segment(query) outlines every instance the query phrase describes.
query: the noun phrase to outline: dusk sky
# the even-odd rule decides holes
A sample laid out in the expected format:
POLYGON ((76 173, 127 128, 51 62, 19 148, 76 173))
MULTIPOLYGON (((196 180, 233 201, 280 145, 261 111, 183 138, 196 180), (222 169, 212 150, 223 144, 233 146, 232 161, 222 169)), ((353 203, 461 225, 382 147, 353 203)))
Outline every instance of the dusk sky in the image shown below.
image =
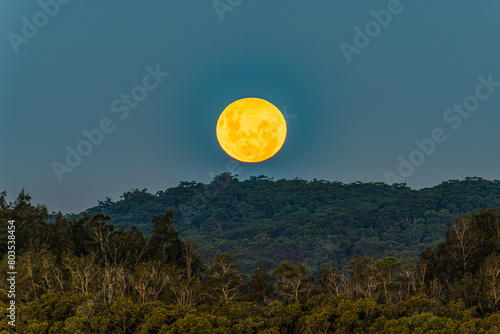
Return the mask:
POLYGON ((492 180, 500 177, 500 1, 328 1, 314 2, 290 0, 150 1, 89 1, 47 0, 27 2, 4 0, 0 3, 1 56, 0 60, 0 191, 6 190, 10 201, 24 188, 33 197, 32 202, 45 204, 50 211, 81 212, 109 196, 114 200, 133 187, 154 192, 178 185, 180 181, 210 182, 212 176, 234 165, 240 180, 263 174, 276 179, 286 178, 321 179, 344 182, 391 182, 404 180, 413 188, 430 187, 447 180, 476 176, 492 180), (228 104, 243 97, 260 97, 272 103, 285 114, 288 130, 284 146, 273 158, 257 164, 237 163, 223 151, 217 141, 215 128, 218 117, 228 104), (67 161, 68 150, 79 149, 87 155, 67 161))

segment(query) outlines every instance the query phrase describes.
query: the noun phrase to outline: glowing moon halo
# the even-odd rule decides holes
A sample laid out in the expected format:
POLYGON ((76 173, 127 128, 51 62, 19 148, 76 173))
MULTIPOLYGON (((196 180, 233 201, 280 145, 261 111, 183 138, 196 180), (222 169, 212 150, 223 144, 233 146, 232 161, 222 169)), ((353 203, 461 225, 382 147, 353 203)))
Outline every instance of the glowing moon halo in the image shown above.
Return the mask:
POLYGON ((266 100, 252 97, 237 100, 228 105, 221 114, 217 123, 216 132, 218 141, 223 150, 229 155, 235 159, 244 162, 260 162, 270 158, 276 154, 281 148, 284 143, 287 132, 286 122, 280 110, 266 100))

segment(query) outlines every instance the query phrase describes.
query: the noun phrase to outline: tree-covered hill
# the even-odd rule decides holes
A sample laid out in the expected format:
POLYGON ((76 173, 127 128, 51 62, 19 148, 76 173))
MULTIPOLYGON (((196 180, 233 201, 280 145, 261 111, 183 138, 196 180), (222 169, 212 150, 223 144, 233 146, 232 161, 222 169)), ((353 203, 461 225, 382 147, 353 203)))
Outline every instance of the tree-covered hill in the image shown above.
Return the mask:
POLYGON ((51 223, 45 205, 31 205, 29 195, 22 190, 14 203, 5 203, 4 193, 0 193, 0 246, 0 333, 272 333, 473 333, 500 333, 500 210, 492 208, 452 219, 443 241, 421 253, 416 261, 398 259, 392 256, 381 257, 350 255, 345 269, 316 261, 323 268, 318 273, 311 272, 304 263, 285 260, 273 269, 262 265, 250 274, 245 274, 229 253, 218 253, 205 261, 201 259, 193 243, 181 240, 174 226, 174 211, 153 216, 151 234, 145 237, 134 225, 128 230, 109 224, 109 217, 101 213, 69 221, 59 213, 51 223))
POLYGON ((218 175, 208 184, 194 182, 182 182, 176 187, 150 194, 145 190, 134 189, 124 193, 119 201, 114 202, 107 198, 98 205, 85 211, 89 215, 103 213, 110 216, 110 222, 120 227, 136 227, 147 235, 152 231, 151 218, 168 210, 174 210, 176 222, 174 226, 181 234, 182 238, 194 241, 204 258, 210 258, 219 252, 229 252, 246 272, 251 272, 264 262, 268 268, 274 268, 284 260, 304 262, 314 270, 324 263, 343 266, 348 263, 348 255, 352 253, 365 256, 394 256, 404 259, 416 258, 427 245, 434 245, 443 240, 452 218, 498 205, 500 201, 500 181, 490 181, 475 177, 462 180, 451 180, 431 188, 413 190, 404 184, 366 183, 359 182, 346 184, 321 180, 308 181, 300 179, 274 181, 264 176, 254 177, 241 181, 227 172, 218 175))

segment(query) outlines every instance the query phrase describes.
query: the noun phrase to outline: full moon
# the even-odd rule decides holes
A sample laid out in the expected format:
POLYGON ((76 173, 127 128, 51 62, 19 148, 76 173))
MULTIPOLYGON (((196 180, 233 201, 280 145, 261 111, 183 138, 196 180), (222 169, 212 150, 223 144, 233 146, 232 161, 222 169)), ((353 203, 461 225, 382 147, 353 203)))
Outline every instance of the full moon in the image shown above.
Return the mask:
POLYGON ((279 109, 269 102, 263 99, 251 97, 237 100, 228 105, 221 114, 217 123, 216 132, 218 141, 223 150, 229 155, 235 159, 244 162, 260 162, 270 158, 276 154, 281 148, 284 143, 287 132, 286 121, 279 109))

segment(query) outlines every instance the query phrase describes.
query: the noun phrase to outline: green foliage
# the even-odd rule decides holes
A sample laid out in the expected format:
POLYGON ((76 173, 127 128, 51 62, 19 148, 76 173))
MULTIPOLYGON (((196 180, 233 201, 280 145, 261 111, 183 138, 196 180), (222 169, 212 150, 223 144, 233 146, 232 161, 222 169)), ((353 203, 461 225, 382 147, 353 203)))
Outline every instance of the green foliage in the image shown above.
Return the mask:
POLYGON ((267 304, 272 297, 274 297, 274 291, 270 275, 266 271, 265 265, 261 265, 260 267, 253 272, 252 277, 249 283, 249 289, 250 295, 253 301, 259 305, 263 305, 267 304))
POLYGON ((207 296, 212 300, 226 303, 236 298, 241 291, 245 282, 246 278, 243 274, 240 267, 237 263, 233 262, 229 253, 224 253, 220 254, 216 254, 213 260, 208 263, 208 268, 206 284, 208 288, 208 292, 207 296))
MULTIPOLYGON (((219 175, 210 185, 214 193, 201 196, 204 184, 182 183, 177 190, 185 195, 198 190, 199 202, 222 206, 214 211, 200 204, 196 215, 211 212, 205 218, 209 232, 224 235, 226 244, 234 244, 243 261, 251 267, 255 258, 267 257, 249 278, 231 253, 218 253, 215 245, 210 251, 215 254, 204 264, 192 241, 183 241, 175 227, 174 211, 155 213, 150 222, 150 235, 144 235, 135 226, 128 230, 109 223, 112 219, 102 212, 82 216, 72 221, 59 214, 48 221, 45 207, 29 205, 30 196, 23 191, 14 203, 5 203, 0 192, 0 218, 19 219, 16 295, 16 328, 8 324, 7 284, 8 260, 4 249, 0 261, 0 333, 309 333, 499 333, 500 327, 500 210, 488 209, 452 219, 444 241, 428 248, 420 254, 419 262, 394 256, 403 243, 396 240, 405 233, 421 233, 422 224, 438 221, 443 226, 458 209, 451 203, 440 209, 447 200, 428 192, 428 207, 419 202, 417 194, 402 185, 388 186, 386 197, 398 194, 399 212, 414 217, 413 209, 422 213, 422 218, 402 220, 397 238, 376 216, 391 211, 386 203, 383 207, 325 191, 322 187, 334 187, 337 192, 380 190, 383 185, 359 183, 348 185, 319 181, 273 181, 261 176, 241 183, 227 175, 219 175), (296 187, 314 187, 309 203, 293 196, 288 182, 296 187), (244 228, 242 212, 247 212, 257 225, 267 223, 266 229, 252 236, 251 229, 244 228), (333 206, 323 206, 323 197, 340 202, 351 211, 339 211, 333 206), (256 245, 263 251, 254 258, 243 252, 256 245), (276 243, 281 254, 269 255, 267 247, 276 243), (266 266, 288 256, 269 271, 266 266), (316 227, 324 236, 314 239, 316 227), (308 263, 293 261, 298 257, 304 257, 308 263), (281 191, 287 193, 288 199, 279 195, 281 191), (221 199, 214 195, 227 192, 221 199), (315 240, 321 249, 313 249, 315 240)), ((490 200, 497 183, 485 184, 483 180, 469 179, 465 181, 445 183, 439 187, 458 190, 465 183, 472 193, 486 187, 490 193, 481 192, 482 196, 490 200)), ((123 201, 139 200, 144 206, 153 199, 145 190, 124 193, 123 201)), ((422 243, 430 233, 425 230, 422 235, 409 237, 422 243)), ((108 199, 99 206, 112 209, 115 203, 108 199)), ((456 196, 464 203, 473 197, 456 196)))
POLYGON ((403 184, 365 183, 358 182, 349 184, 319 180, 308 181, 297 179, 275 181, 264 176, 252 177, 248 180, 240 181, 227 172, 218 175, 208 184, 194 182, 182 182, 176 187, 150 194, 145 190, 133 189, 127 192, 115 203, 108 198, 80 215, 68 215, 68 219, 101 213, 108 215, 111 223, 118 227, 136 227, 147 235, 153 233, 152 217, 173 209, 177 221, 172 224, 185 240, 193 240, 200 249, 201 257, 205 259, 213 258, 216 253, 229 252, 248 275, 262 263, 272 270, 285 260, 307 264, 312 272, 318 272, 324 263, 341 267, 348 265, 350 254, 380 257, 394 256, 403 259, 415 259, 428 245, 433 246, 443 240, 453 218, 500 204, 500 182, 484 180, 480 178, 467 178, 461 181, 451 180, 431 188, 413 190, 403 184))
POLYGON ((139 310, 139 306, 132 302, 131 298, 118 298, 105 310, 96 316, 92 323, 92 328, 98 333, 106 334, 107 333, 126 333, 135 332, 135 328, 138 326, 139 310))
POLYGON ((222 334, 228 332, 230 323, 226 317, 219 317, 206 313, 201 313, 194 311, 189 311, 183 318, 178 320, 170 326, 163 325, 159 333, 172 334, 215 334, 219 333, 222 334))
POLYGON ((427 285, 431 289, 439 289, 444 301, 456 296, 462 298, 469 307, 477 305, 482 313, 500 310, 500 255, 500 211, 493 209, 487 209, 475 214, 467 215, 456 219, 452 223, 452 228, 448 231, 446 240, 438 245, 435 251, 429 248, 421 256, 419 266, 424 275, 427 285))
POLYGON ((273 275, 277 282, 277 286, 279 295, 283 301, 297 303, 308 298, 310 293, 311 293, 314 281, 314 277, 309 272, 302 262, 295 265, 289 261, 285 261, 278 266, 273 272, 273 275))

